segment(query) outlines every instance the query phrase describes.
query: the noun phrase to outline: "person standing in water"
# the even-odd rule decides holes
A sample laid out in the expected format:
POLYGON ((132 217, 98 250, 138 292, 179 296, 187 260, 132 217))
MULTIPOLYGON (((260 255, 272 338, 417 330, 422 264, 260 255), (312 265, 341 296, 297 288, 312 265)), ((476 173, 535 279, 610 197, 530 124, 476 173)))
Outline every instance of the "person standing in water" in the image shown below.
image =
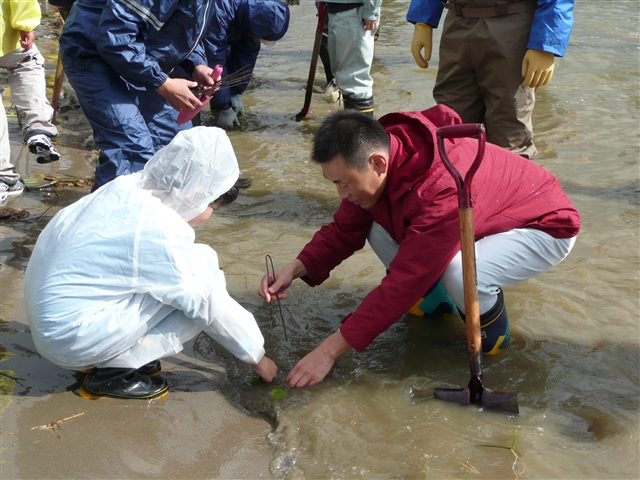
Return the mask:
POLYGON ((113 0, 77 0, 71 9, 60 37, 61 54, 65 72, 76 94, 81 107, 93 130, 95 144, 101 151, 95 175, 95 190, 118 176, 140 171, 157 150, 168 144, 178 131, 192 127, 190 121, 180 126, 177 121, 178 112, 193 110, 203 104, 190 90, 198 85, 209 86, 214 84, 201 41, 210 23, 214 10, 211 0, 141 0, 120 2, 113 0), (189 78, 173 78, 177 71, 189 78))

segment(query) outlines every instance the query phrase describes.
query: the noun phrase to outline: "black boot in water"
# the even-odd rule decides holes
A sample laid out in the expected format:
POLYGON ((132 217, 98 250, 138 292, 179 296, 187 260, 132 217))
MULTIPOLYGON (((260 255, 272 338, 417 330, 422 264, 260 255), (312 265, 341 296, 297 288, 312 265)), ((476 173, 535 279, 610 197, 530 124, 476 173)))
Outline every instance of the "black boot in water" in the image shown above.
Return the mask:
POLYGON ((349 95, 344 97, 344 110, 357 110, 366 115, 372 118, 374 117, 374 100, 373 96, 367 98, 359 99, 353 98, 349 95))
POLYGON ((84 398, 95 398, 106 397, 126 399, 152 399, 162 397, 168 393, 168 385, 166 381, 163 377, 159 376, 141 375, 136 369, 118 368, 94 368, 85 378, 79 391, 80 396, 84 398))
POLYGON ((156 376, 160 374, 162 370, 161 369, 161 364, 159 360, 155 360, 148 363, 137 369, 137 373, 144 375, 156 376))

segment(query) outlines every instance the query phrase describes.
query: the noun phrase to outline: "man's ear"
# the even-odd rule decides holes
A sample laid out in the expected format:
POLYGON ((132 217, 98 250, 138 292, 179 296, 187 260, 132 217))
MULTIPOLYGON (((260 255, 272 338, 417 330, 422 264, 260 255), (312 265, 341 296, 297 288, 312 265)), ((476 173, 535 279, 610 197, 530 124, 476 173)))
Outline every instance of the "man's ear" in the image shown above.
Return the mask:
POLYGON ((389 159, 388 161, 388 156, 385 152, 379 151, 374 151, 370 157, 370 161, 373 167, 374 171, 378 174, 386 174, 388 169, 389 159))

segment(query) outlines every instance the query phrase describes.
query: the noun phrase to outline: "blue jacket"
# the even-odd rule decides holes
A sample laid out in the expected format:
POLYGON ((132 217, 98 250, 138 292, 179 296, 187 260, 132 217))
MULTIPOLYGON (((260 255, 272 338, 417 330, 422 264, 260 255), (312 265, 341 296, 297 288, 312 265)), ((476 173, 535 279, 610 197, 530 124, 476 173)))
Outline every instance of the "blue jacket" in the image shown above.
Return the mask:
MULTIPOLYGON (((210 25, 205 36, 204 43, 207 60, 212 68, 219 63, 223 68, 223 77, 238 71, 242 68, 249 72, 253 71, 260 49, 259 39, 276 41, 281 39, 285 34, 288 28, 290 16, 289 7, 281 0, 212 0, 214 12, 210 25)), ((226 110, 231 107, 230 95, 242 94, 249 83, 248 79, 229 89, 224 89, 217 91, 212 100, 212 107, 222 110, 226 110)))
MULTIPOLYGON (((568 43, 573 23, 573 14, 574 0, 537 0, 538 5, 530 33, 527 48, 549 52, 557 56, 564 56, 568 43)), ((436 29, 444 8, 440 0, 411 0, 406 19, 412 23, 426 23, 436 29)))
POLYGON ((71 10, 60 38, 60 47, 65 58, 78 68, 97 70, 104 67, 104 61, 127 81, 135 86, 155 89, 165 82, 168 74, 179 65, 189 74, 195 66, 207 63, 201 41, 213 15, 212 0, 77 0, 71 10))

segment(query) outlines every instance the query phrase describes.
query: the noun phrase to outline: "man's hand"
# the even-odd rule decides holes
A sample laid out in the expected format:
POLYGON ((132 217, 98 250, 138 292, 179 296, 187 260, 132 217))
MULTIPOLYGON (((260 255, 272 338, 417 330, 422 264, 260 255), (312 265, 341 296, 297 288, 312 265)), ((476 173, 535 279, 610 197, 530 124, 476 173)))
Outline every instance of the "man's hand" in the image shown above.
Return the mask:
POLYGON ((21 53, 25 53, 31 49, 35 40, 35 31, 29 31, 31 32, 20 31, 20 44, 23 49, 21 53))
POLYGON ((281 269, 274 272, 275 277, 268 278, 266 274, 263 278, 259 287, 258 294, 268 302, 274 299, 278 298, 282 299, 287 297, 285 290, 289 287, 294 279, 299 278, 308 274, 307 270, 300 260, 296 259, 281 269))
POLYGON ((278 370, 277 366, 272 360, 265 356, 257 363, 259 364, 251 365, 256 374, 266 382, 270 382, 276 377, 278 370))
POLYGON ((351 349, 351 347, 346 341, 339 331, 330 336, 319 346, 303 358, 294 368, 287 377, 288 384, 292 387, 297 387, 312 386, 322 381, 332 368, 337 358, 351 349))
POLYGON ((538 50, 528 49, 523 60, 521 73, 524 78, 522 85, 525 87, 536 88, 545 85, 551 80, 554 70, 554 54, 538 50))
MULTIPOLYGON (((199 86, 206 87, 213 87, 214 84, 221 79, 221 75, 215 79, 210 76, 214 70, 206 65, 201 64, 201 65, 196 66, 192 73, 192 79, 197 82, 199 86)), ((207 96, 211 96, 219 89, 219 85, 218 87, 205 89, 206 90, 202 93, 207 96)))
POLYGON ((378 21, 376 20, 366 20, 365 18, 364 23, 364 27, 365 31, 372 31, 376 29, 378 25, 378 21))
POLYGON ((433 28, 431 26, 424 23, 416 23, 415 26, 411 46, 411 51, 415 61, 418 66, 425 69, 428 68, 428 61, 430 60, 432 53, 432 32, 433 28), (424 55, 420 52, 424 49, 424 55))
POLYGON ((189 111, 201 106, 203 105, 198 98, 189 89, 197 86, 196 82, 180 78, 167 78, 167 80, 159 87, 156 90, 159 94, 163 96, 168 103, 175 109, 179 111, 189 111))

